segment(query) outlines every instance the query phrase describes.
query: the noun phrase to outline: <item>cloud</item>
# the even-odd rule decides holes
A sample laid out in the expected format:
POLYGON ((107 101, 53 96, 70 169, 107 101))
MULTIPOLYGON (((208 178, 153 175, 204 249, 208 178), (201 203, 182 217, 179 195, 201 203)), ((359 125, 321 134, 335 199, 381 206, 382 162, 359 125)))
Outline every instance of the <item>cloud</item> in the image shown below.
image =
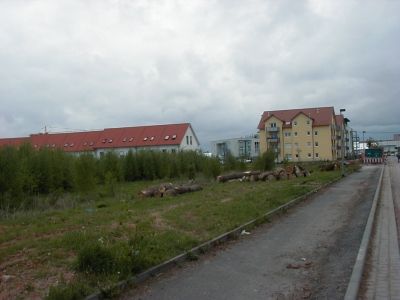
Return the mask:
POLYGON ((244 136, 255 133, 262 111, 307 107, 334 106, 336 111, 344 107, 354 131, 387 132, 391 134, 374 134, 377 139, 390 139, 399 129, 400 111, 395 108, 400 95, 400 39, 399 1, 287 1, 121 1, 17 1, 0 2, 0 114, 0 137, 24 136, 40 131, 43 127, 87 129, 187 122, 191 123, 204 149, 209 149, 211 140, 244 136))

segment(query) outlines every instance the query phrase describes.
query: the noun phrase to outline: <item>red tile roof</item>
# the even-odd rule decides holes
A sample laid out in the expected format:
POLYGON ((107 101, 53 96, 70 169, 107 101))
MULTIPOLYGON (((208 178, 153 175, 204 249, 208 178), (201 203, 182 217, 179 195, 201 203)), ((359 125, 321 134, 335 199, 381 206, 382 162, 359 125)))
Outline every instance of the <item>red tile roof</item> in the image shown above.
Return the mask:
POLYGON ((72 133, 33 134, 28 138, 10 138, 0 139, 0 146, 7 144, 15 145, 21 141, 25 140, 30 142, 37 149, 48 146, 53 149, 59 147, 68 152, 91 150, 102 148, 144 147, 168 145, 179 145, 182 141, 191 123, 183 123, 181 124, 173 124, 161 125, 115 128, 108 128, 101 131, 76 132, 72 133))
POLYGON ((0 139, 0 147, 7 145, 12 146, 18 147, 24 143, 25 142, 29 142, 29 138, 25 137, 22 137, 18 138, 8 138, 0 139))
POLYGON ((265 121, 274 116, 280 119, 284 122, 284 127, 291 127, 292 120, 301 113, 313 119, 313 126, 327 125, 331 125, 332 119, 335 115, 334 108, 332 107, 321 107, 317 108, 311 108, 297 109, 287 110, 269 111, 265 111, 261 117, 258 127, 261 130, 265 128, 265 121), (291 121, 290 125, 286 125, 285 123, 291 121))

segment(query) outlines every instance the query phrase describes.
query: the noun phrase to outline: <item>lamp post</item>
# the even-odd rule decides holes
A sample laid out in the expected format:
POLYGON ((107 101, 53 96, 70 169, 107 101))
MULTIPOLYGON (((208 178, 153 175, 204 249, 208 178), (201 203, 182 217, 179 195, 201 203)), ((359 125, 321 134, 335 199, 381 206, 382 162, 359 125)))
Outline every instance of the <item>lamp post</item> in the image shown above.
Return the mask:
POLYGON ((365 142, 364 135, 366 132, 367 131, 363 131, 363 149, 365 149, 365 142))
POLYGON ((342 122, 341 125, 342 125, 341 130, 341 137, 342 143, 341 148, 342 170, 342 177, 344 177, 344 121, 342 112, 346 111, 344 110, 346 109, 340 109, 341 121, 342 122))

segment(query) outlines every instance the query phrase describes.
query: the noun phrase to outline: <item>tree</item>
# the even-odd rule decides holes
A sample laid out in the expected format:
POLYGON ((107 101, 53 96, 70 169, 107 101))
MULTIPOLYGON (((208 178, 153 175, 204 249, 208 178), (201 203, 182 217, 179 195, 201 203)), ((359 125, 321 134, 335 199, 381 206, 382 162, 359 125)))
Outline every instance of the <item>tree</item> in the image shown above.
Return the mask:
POLYGON ((379 147, 378 146, 375 140, 374 141, 372 137, 369 137, 366 141, 366 145, 368 149, 375 148, 379 147))

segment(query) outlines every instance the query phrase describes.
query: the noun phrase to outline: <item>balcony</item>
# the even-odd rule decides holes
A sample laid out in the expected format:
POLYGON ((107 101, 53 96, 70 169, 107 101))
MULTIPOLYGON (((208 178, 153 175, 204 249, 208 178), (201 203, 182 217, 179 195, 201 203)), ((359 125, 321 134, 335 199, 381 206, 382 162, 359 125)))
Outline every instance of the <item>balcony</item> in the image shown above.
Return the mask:
POLYGON ((337 125, 331 125, 332 130, 341 130, 341 127, 337 125))
POLYGON ((269 137, 268 139, 267 137, 267 142, 272 143, 277 143, 281 140, 280 139, 279 137, 269 137))
POLYGON ((341 146, 334 146, 333 145, 332 150, 336 151, 334 150, 341 150, 341 146))
POLYGON ((269 132, 279 132, 279 127, 266 127, 266 131, 269 132))
POLYGON ((273 149, 275 153, 280 153, 280 148, 271 148, 273 149))
POLYGON ((336 135, 332 135, 332 140, 341 140, 341 136, 336 135))

